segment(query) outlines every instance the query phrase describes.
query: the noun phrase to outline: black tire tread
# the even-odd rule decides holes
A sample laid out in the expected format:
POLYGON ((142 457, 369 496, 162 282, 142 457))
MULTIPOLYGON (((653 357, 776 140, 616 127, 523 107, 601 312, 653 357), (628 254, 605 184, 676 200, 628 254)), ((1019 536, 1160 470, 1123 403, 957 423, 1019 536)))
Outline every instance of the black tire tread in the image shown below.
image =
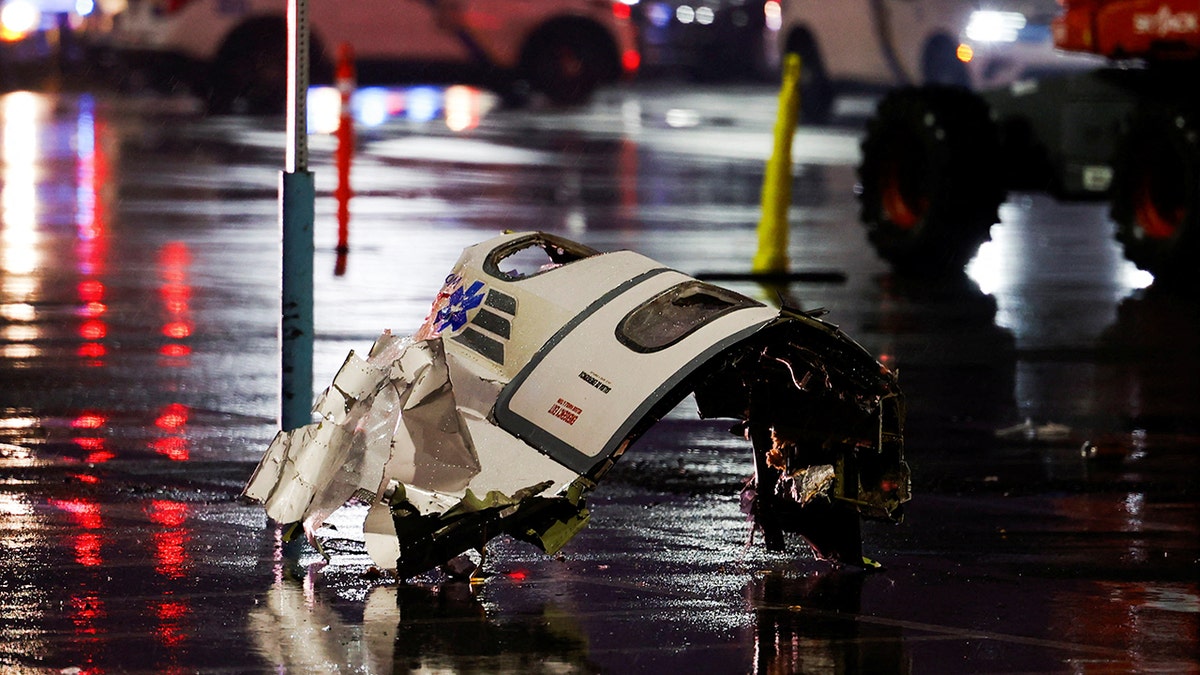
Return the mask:
POLYGON ((990 227, 998 221, 998 210, 1006 195, 1000 168, 1000 149, 998 133, 986 103, 979 96, 959 87, 930 86, 901 88, 886 96, 869 122, 862 146, 862 159, 859 169, 861 218, 873 247, 901 273, 929 276, 960 272, 982 243, 990 239, 990 227), (900 142, 914 143, 924 155, 924 189, 930 204, 919 222, 911 228, 901 228, 889 219, 883 204, 881 181, 887 166, 896 159, 900 142))
POLYGON ((1131 113, 1115 151, 1110 213, 1115 225, 1115 238, 1122 247, 1126 258, 1142 269, 1154 273, 1157 283, 1170 286, 1199 287, 1196 260, 1200 250, 1200 116, 1195 108, 1183 108, 1146 100, 1131 113), (1179 231, 1170 238, 1148 237, 1138 216, 1138 193, 1146 179, 1179 181, 1176 186, 1184 200, 1184 211, 1179 231), (1167 166, 1174 170, 1163 172, 1167 166))

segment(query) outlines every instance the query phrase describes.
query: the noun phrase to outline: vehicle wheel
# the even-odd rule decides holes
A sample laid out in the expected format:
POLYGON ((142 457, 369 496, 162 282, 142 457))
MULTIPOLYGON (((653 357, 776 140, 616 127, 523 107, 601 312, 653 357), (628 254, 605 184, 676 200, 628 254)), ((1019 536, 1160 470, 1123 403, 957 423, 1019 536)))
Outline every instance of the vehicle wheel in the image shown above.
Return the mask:
POLYGON ((208 112, 215 114, 235 113, 256 114, 279 114, 285 111, 287 92, 287 44, 286 27, 281 24, 271 24, 245 27, 234 32, 223 46, 211 72, 206 100, 208 112))
POLYGON ((998 208, 1005 196, 999 169, 999 144, 997 131, 983 100, 961 88, 927 87, 896 90, 882 101, 862 143, 862 161, 859 168, 861 217, 873 246, 898 272, 929 276, 957 272, 972 257, 980 244, 988 239, 990 227, 998 220, 998 208))
POLYGON ((1114 160, 1111 215, 1116 223, 1116 238, 1122 244, 1126 257, 1140 268, 1153 273, 1158 281, 1175 286, 1186 284, 1197 288, 1195 267, 1200 237, 1200 126, 1196 111, 1184 111, 1161 105, 1145 104, 1134 111, 1118 144, 1114 160))
POLYGON ((827 124, 832 118, 835 94, 832 84, 829 79, 815 41, 808 35, 802 33, 788 38, 787 53, 799 54, 801 61, 799 122, 806 124, 827 124))
POLYGON ((526 53, 525 70, 533 90, 542 92, 553 104, 566 106, 583 104, 589 100, 603 76, 603 50, 586 35, 569 31, 551 35, 545 35, 534 43, 526 53))

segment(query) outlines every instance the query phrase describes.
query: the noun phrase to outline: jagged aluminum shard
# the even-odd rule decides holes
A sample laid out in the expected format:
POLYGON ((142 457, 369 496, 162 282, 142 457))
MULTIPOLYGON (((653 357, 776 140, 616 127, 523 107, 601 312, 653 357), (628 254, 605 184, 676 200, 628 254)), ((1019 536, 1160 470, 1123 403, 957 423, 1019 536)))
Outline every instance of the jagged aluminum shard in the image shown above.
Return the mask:
POLYGON ((275 436, 242 495, 265 505, 268 516, 281 523, 301 523, 310 540, 328 515, 352 499, 370 504, 364 527, 368 551, 377 565, 406 577, 425 572, 503 532, 554 553, 587 524, 586 496, 633 441, 685 397, 694 393, 701 417, 730 417, 752 446, 754 475, 743 494, 745 509, 772 549, 783 549, 785 531, 801 534, 821 558, 862 565, 859 516, 897 521, 909 496, 909 473, 903 458, 903 401, 895 376, 835 327, 810 314, 771 308, 744 296, 698 280, 630 251, 603 253, 546 233, 507 234, 467 248, 447 279, 423 327, 410 338, 383 333, 365 358, 352 353, 314 407, 316 422, 275 436))

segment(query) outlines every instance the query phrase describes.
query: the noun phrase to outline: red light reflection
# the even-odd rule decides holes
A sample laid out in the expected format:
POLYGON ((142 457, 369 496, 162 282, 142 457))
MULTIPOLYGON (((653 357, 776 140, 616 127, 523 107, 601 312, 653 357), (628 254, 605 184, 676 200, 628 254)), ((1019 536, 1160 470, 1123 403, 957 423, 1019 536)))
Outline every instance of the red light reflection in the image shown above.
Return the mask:
POLYGON ((155 425, 161 429, 168 430, 176 430, 182 427, 187 423, 188 419, 189 410, 187 406, 178 403, 174 403, 167 406, 155 421, 155 425))
POLYGON ((168 337, 176 339, 182 339, 188 337, 192 334, 192 328, 190 322, 180 321, 173 321, 164 325, 161 332, 168 337))
POLYGON ((159 351, 162 356, 171 357, 181 357, 191 355, 191 349, 188 345, 176 343, 171 343, 162 346, 159 351))
POLYGON ((166 527, 178 527, 186 521, 189 509, 186 503, 167 500, 153 500, 149 508, 148 515, 153 523, 166 527))
POLYGON ((100 566, 103 561, 101 554, 101 539, 99 534, 94 532, 83 532, 76 536, 74 545, 76 562, 83 566, 94 567, 100 566))
POLYGON ((160 622, 156 634, 160 642, 165 646, 173 648, 178 646, 187 636, 185 621, 190 614, 190 609, 185 603, 178 601, 161 602, 156 609, 156 615, 160 622))
POLYGON ((80 334, 85 340, 93 341, 101 339, 105 337, 107 333, 106 324, 99 320, 94 319, 84 322, 80 329, 80 334))
POLYGON ((165 577, 172 579, 178 579, 186 576, 189 559, 185 546, 190 537, 185 530, 168 530, 155 533, 153 537, 155 548, 156 571, 165 577))
MULTIPOLYGON (((107 162, 103 149, 96 144, 97 127, 91 97, 81 97, 74 146, 76 156, 75 215, 75 251, 80 278, 75 287, 80 302, 75 314, 84 318, 77 331, 83 342, 76 348, 76 354, 86 367, 101 367, 108 350, 101 341, 107 337, 108 329, 103 317, 109 309, 105 301, 106 287, 97 277, 103 273, 106 253, 105 220, 100 193, 107 185, 107 162)), ((106 449, 106 439, 95 436, 73 438, 75 445, 87 452, 86 462, 101 463, 111 460, 115 455, 106 449)), ((71 429, 99 431, 108 423, 108 415, 99 412, 84 411, 71 421, 71 429)), ((99 479, 94 476, 78 475, 78 479, 85 484, 95 484, 99 479)))
POLYGON ((164 279, 174 282, 183 282, 185 278, 184 269, 190 265, 191 257, 187 245, 182 242, 170 242, 162 247, 160 254, 160 261, 163 265, 162 275, 164 279))
POLYGON ((77 288, 79 296, 85 303, 100 302, 103 300, 104 292, 104 286, 100 281, 89 279, 79 283, 77 288))
POLYGON ((63 500, 55 499, 49 499, 50 505, 71 515, 76 524, 85 529, 99 529, 102 525, 102 521, 99 507, 96 503, 80 499, 63 500))
POLYGON ((155 426, 161 430, 171 434, 155 440, 150 444, 152 449, 174 461, 187 461, 190 457, 190 444, 186 436, 186 428, 190 413, 190 409, 185 405, 178 403, 172 403, 161 409, 155 421, 155 426))
POLYGON ((168 311, 173 314, 181 314, 189 310, 188 304, 191 292, 191 287, 177 282, 163 285, 160 289, 160 294, 168 311))
POLYGON ((101 438, 87 437, 82 438, 76 438, 72 440, 76 445, 85 450, 92 452, 99 452, 104 450, 105 444, 105 439, 101 438))
POLYGON ((173 461, 186 461, 190 459, 190 449, 185 438, 175 436, 158 439, 151 443, 151 447, 156 452, 164 456, 173 461))
POLYGON ((99 505, 90 501, 79 499, 65 500, 51 499, 48 504, 71 515, 73 523, 84 530, 74 537, 73 544, 76 562, 81 565, 91 567, 101 566, 103 560, 101 553, 102 540, 100 534, 94 530, 100 530, 103 525, 99 505))
POLYGON ((628 50, 622 54, 622 66, 627 73, 634 73, 640 68, 641 60, 641 56, 639 52, 635 50, 628 50))
POLYGON ((105 613, 102 600, 95 594, 83 596, 72 596, 69 604, 71 618, 78 634, 97 634, 96 620, 104 617, 105 613))
POLYGON ((96 429, 102 427, 107 420, 107 417, 98 413, 87 412, 78 416, 71 424, 72 428, 81 429, 96 429))
POLYGON ((189 506, 185 503, 166 500, 156 500, 151 503, 148 514, 151 521, 165 528, 153 535, 156 571, 167 578, 176 579, 185 576, 190 566, 190 557, 187 552, 186 545, 190 540, 190 532, 185 526, 189 513, 189 506))
POLYGON ((102 344, 93 342, 82 344, 77 351, 77 355, 83 358, 90 359, 99 359, 106 355, 106 349, 102 344))
POLYGON ((191 262, 191 254, 186 244, 182 242, 170 242, 163 246, 159 253, 159 276, 163 282, 158 291, 167 315, 161 330, 162 335, 174 341, 160 346, 160 355, 167 357, 183 357, 191 354, 191 348, 182 341, 194 334, 194 326, 189 317, 190 309, 189 304, 193 289, 188 282, 188 268, 191 262))

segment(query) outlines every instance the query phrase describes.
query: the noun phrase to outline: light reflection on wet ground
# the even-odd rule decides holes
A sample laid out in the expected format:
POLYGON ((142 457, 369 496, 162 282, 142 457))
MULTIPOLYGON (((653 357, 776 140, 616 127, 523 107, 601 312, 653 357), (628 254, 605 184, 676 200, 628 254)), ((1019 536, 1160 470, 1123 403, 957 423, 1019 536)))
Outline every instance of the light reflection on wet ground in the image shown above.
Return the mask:
MULTIPOLYGON (((900 372, 910 400, 909 448, 917 495, 903 526, 867 528, 868 554, 887 562, 887 572, 866 576, 753 546, 736 495, 749 471, 748 453, 720 422, 699 422, 685 403, 626 456, 594 495, 592 523, 560 557, 549 558, 523 544, 501 540, 489 550, 485 583, 471 586, 432 576, 401 587, 369 576, 353 512, 333 520, 328 566, 312 550, 285 551, 259 510, 234 500, 274 430, 276 375, 277 175, 283 132, 251 119, 199 120, 187 102, 18 94, 1 97, 3 210, 0 256, 0 553, 0 665, 15 672, 347 671, 548 672, 1198 672, 1194 648, 1200 626, 1196 491, 1200 319, 1194 303, 1157 292, 1121 260, 1100 205, 1062 205, 1032 194, 1011 199, 989 243, 958 283, 931 284, 893 278, 869 250, 854 220, 855 131, 845 128, 800 134, 790 253, 794 269, 845 271, 845 284, 729 285, 754 297, 829 309, 835 322, 900 372), (1032 430, 1058 423, 1054 433, 995 434, 1028 419, 1032 430)), ((664 88, 608 92, 587 112, 503 111, 463 92, 464 112, 405 117, 361 131, 362 152, 355 167, 351 251, 337 275, 330 137, 313 138, 318 187, 316 383, 323 387, 350 349, 365 349, 385 327, 406 334, 419 324, 461 248, 503 229, 546 229, 603 249, 632 248, 689 273, 745 271, 756 243, 759 189, 775 103, 769 88, 735 87, 717 94, 664 88)))

